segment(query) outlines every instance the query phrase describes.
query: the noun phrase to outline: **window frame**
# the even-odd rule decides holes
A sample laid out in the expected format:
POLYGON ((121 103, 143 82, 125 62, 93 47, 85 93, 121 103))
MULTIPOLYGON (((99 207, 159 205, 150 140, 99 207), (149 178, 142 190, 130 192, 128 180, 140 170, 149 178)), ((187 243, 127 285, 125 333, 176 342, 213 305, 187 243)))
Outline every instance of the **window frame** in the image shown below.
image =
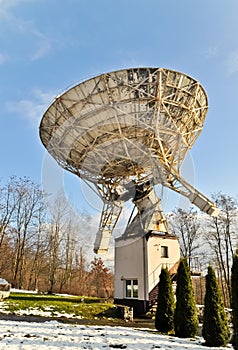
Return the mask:
POLYGON ((161 258, 169 258, 169 255, 168 246, 161 246, 161 258))
POLYGON ((134 278, 130 278, 132 279, 125 279, 124 282, 124 292, 125 298, 130 299, 138 299, 139 289, 138 279, 134 278))

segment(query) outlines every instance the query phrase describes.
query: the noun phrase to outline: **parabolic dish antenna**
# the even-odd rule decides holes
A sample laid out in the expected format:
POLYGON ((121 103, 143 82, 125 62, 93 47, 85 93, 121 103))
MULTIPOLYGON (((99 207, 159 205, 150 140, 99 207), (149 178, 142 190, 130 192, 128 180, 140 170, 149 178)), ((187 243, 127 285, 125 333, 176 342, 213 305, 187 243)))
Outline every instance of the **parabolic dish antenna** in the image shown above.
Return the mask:
MULTIPOLYGON (((199 82, 185 74, 164 68, 130 68, 99 75, 77 85, 60 95, 56 97, 43 116, 40 126, 40 139, 48 151, 64 169, 68 170, 93 185, 97 192, 101 197, 104 203, 99 230, 96 238, 94 250, 98 252, 107 251, 111 234, 119 217, 124 202, 132 198, 138 209, 145 209, 144 205, 137 205, 138 200, 148 197, 153 191, 153 199, 149 201, 151 206, 150 211, 155 207, 156 200, 153 188, 156 184, 161 184, 185 196, 201 210, 216 217, 219 211, 214 204, 180 176, 180 168, 187 153, 202 130, 208 107, 207 96, 205 91, 199 82)), ((163 212, 160 209, 160 221, 164 221, 163 212)))

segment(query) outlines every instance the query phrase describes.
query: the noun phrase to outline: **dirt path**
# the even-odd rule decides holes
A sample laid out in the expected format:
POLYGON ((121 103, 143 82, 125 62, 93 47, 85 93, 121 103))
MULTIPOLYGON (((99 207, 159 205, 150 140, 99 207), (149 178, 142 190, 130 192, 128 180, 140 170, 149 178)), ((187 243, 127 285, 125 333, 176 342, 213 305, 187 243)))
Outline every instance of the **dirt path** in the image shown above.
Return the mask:
POLYGON ((127 322, 123 320, 110 318, 110 319, 105 318, 89 319, 81 319, 61 317, 46 317, 30 315, 1 314, 0 312, 0 319, 3 320, 15 321, 38 322, 42 322, 53 321, 53 320, 64 323, 76 324, 87 325, 110 326, 135 327, 133 328, 146 328, 155 329, 154 324, 154 320, 148 319, 136 318, 131 322, 127 322))

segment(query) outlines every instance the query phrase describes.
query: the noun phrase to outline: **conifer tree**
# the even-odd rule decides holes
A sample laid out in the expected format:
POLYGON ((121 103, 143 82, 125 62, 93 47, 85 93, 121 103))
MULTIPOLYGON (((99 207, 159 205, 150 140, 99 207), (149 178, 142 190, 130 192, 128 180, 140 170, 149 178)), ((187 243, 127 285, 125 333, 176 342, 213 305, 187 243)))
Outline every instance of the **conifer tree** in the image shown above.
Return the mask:
POLYGON ((230 336, 230 331, 228 321, 218 285, 214 270, 210 265, 208 268, 208 272, 206 276, 206 289, 204 310, 202 334, 205 340, 205 345, 217 347, 224 346, 229 342, 230 336))
POLYGON ((237 249, 236 253, 233 258, 232 272, 231 279, 231 285, 232 299, 231 297, 232 303, 232 317, 233 331, 232 344, 235 350, 238 350, 238 251, 237 249))
POLYGON ((176 304, 174 321, 175 327, 175 335, 182 338, 193 337, 197 335, 198 329, 198 318, 195 299, 194 293, 192 285, 191 276, 188 265, 186 259, 182 259, 179 265, 177 275, 176 300, 176 304))
POLYGON ((161 270, 160 278, 158 286, 158 303, 155 318, 155 328, 159 331, 164 333, 168 333, 173 331, 174 327, 174 315, 175 305, 174 294, 173 294, 171 278, 167 268, 161 270))

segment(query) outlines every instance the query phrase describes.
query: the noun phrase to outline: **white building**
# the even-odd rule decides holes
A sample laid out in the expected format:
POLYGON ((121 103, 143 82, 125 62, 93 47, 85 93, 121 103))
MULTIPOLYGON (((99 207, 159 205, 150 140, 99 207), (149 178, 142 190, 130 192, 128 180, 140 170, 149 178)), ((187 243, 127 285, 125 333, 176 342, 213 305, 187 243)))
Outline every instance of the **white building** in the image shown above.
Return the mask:
POLYGON ((150 231, 146 235, 137 237, 120 237, 116 239, 115 246, 115 269, 114 300, 115 304, 127 305, 133 307, 134 315, 144 314, 149 308, 151 302, 157 293, 154 293, 158 285, 161 268, 167 267, 171 274, 176 273, 177 268, 180 257, 180 249, 177 235, 176 236, 156 231, 150 231))

